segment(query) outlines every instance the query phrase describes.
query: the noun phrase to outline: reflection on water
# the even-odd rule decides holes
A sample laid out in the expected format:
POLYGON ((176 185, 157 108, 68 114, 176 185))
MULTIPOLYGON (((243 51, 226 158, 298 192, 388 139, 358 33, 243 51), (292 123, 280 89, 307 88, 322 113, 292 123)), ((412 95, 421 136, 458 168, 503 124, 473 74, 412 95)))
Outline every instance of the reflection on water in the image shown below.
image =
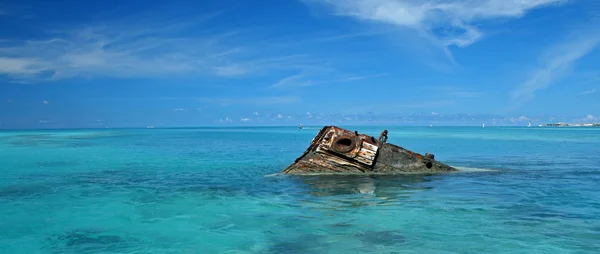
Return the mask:
POLYGON ((417 190, 424 190, 432 187, 421 186, 419 185, 431 181, 428 175, 373 175, 369 176, 363 175, 311 175, 309 176, 291 176, 309 188, 312 195, 319 196, 330 196, 356 194, 372 194, 376 196, 384 196, 402 194, 417 190))
POLYGON ((433 189, 433 185, 429 184, 432 180, 430 176, 426 175, 374 175, 370 176, 360 175, 312 175, 308 176, 288 176, 291 182, 301 188, 300 192, 308 195, 301 200, 310 205, 316 209, 325 210, 342 210, 353 209, 365 206, 389 206, 400 203, 409 203, 415 201, 410 199, 416 193, 433 189))

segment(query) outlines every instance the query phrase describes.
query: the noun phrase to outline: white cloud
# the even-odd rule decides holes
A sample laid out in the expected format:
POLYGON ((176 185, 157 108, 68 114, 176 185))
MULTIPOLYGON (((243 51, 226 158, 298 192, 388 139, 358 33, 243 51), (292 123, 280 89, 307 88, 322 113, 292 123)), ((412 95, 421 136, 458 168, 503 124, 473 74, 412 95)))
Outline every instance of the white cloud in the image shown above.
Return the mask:
POLYGON ((280 114, 277 114, 277 118, 279 119, 284 118, 284 116, 280 114))
POLYGON ((24 75, 35 74, 45 70, 42 62, 34 58, 16 58, 0 57, 0 74, 9 74, 24 75))
POLYGON ((185 109, 183 108, 176 108, 174 109, 173 110, 173 111, 178 112, 185 111, 185 109))
POLYGON ((530 77, 513 91, 512 96, 513 107, 517 107, 521 104, 534 98, 536 92, 546 88, 553 84, 557 79, 569 74, 574 64, 579 60, 594 50, 600 43, 600 30, 587 31, 577 36, 570 36, 568 42, 556 46, 547 51, 542 60, 541 66, 534 71, 530 77))
POLYGON ((254 112, 252 113, 256 116, 259 116, 260 115, 259 112, 254 112))
POLYGON ((243 117, 239 120, 242 122, 248 122, 252 120, 249 118, 243 118, 243 117))
POLYGON ((583 120, 584 121, 592 122, 595 121, 600 121, 600 117, 596 117, 590 114, 586 116, 583 120))
POLYGON ((289 84, 305 76, 304 74, 297 74, 299 75, 295 75, 283 78, 273 85, 271 86, 274 87, 279 87, 284 86, 287 84, 289 84))
POLYGON ((154 14, 104 21, 100 23, 85 23, 75 27, 69 27, 59 30, 46 29, 38 31, 40 36, 29 38, 3 40, 0 46, 0 75, 5 75, 17 82, 30 82, 77 77, 133 77, 193 75, 202 76, 233 77, 243 75, 257 75, 278 70, 299 71, 305 66, 318 66, 321 60, 314 56, 298 55, 292 51, 272 53, 260 45, 254 34, 244 30, 229 30, 216 28, 209 21, 220 17, 214 14, 192 18, 178 17, 178 22, 168 21, 166 14, 154 14))
POLYGON ((45 100, 44 101, 43 99, 42 104, 49 104, 49 101, 45 100))
POLYGON ((282 78, 269 87, 272 88, 306 87, 310 86, 352 82, 365 79, 369 79, 389 75, 388 73, 383 73, 371 75, 359 75, 342 73, 333 68, 324 68, 320 66, 317 68, 311 67, 304 68, 301 73, 282 78))
POLYGON ((279 88, 300 87, 304 87, 313 86, 319 84, 332 83, 321 79, 327 79, 327 75, 322 74, 326 72, 330 75, 336 71, 330 70, 325 71, 321 70, 317 71, 312 71, 309 75, 307 70, 304 74, 299 74, 286 77, 279 80, 274 84, 269 87, 272 88, 279 88), (321 81, 313 81, 313 79, 321 81))
POLYGON ((232 120, 231 120, 227 115, 225 119, 220 119, 219 122, 225 122, 223 123, 232 122, 232 120))
POLYGON ((469 46, 482 38, 484 33, 477 27, 482 21, 500 18, 520 18, 531 10, 565 2, 566 0, 432 0, 304 0, 305 2, 321 4, 332 8, 335 15, 353 17, 359 20, 391 25, 407 29, 414 32, 414 35, 427 39, 442 49, 449 59, 453 61, 452 56, 447 47, 453 45, 461 47, 469 46))
POLYGON ((596 92, 596 90, 594 87, 593 89, 585 91, 580 94, 585 95, 587 95, 592 94, 596 92))

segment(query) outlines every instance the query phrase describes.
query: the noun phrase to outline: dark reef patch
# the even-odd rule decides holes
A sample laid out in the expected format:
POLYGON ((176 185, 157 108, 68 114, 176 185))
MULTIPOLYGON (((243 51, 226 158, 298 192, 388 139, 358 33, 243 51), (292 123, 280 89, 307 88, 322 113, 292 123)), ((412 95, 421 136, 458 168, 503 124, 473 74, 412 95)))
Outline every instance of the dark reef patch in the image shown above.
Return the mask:
POLYGON ((89 142, 78 142, 74 143, 68 142, 70 143, 64 143, 62 147, 67 148, 79 148, 90 147, 94 146, 94 144, 89 142))
POLYGON ((406 238, 397 230, 389 230, 381 231, 365 230, 367 231, 362 231, 354 234, 359 240, 368 245, 377 245, 390 246, 394 245, 406 243, 406 238))
POLYGON ((328 225, 328 227, 333 228, 331 229, 336 229, 351 228, 353 225, 350 223, 336 223, 328 225))
POLYGON ((135 239, 121 235, 97 229, 75 229, 47 237, 47 248, 53 252, 58 253, 83 253, 106 252, 121 252, 135 247, 139 243, 135 239))
POLYGON ((31 183, 27 184, 17 184, 6 186, 0 187, 0 199, 19 199, 35 197, 55 192, 57 187, 60 187, 60 185, 56 183, 31 183))
POLYGON ((314 234, 306 234, 298 237, 289 238, 283 239, 273 239, 272 244, 268 249, 268 253, 287 254, 301 254, 324 253, 331 246, 323 240, 323 236, 314 234))

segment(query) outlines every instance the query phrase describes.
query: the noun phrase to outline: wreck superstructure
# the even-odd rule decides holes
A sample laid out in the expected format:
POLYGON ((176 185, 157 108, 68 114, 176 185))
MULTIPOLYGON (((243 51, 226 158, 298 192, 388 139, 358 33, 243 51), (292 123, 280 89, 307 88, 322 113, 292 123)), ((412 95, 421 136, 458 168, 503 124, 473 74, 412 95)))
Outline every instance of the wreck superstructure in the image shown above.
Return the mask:
POLYGON ((433 154, 422 155, 393 144, 387 143, 387 129, 382 132, 378 139, 371 136, 354 132, 334 126, 324 126, 314 138, 306 151, 282 172, 288 174, 334 173, 341 174, 383 174, 406 173, 436 173, 457 171, 457 169, 435 160, 433 154))

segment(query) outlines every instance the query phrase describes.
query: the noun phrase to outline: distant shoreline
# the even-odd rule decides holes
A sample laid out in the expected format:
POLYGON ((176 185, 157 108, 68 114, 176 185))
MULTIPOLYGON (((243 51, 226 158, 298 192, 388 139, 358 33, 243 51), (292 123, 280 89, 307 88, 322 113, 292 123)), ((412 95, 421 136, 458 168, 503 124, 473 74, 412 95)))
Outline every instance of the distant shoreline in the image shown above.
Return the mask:
POLYGON ((600 123, 584 123, 574 124, 564 123, 560 122, 562 123, 554 123, 544 124, 540 124, 539 127, 600 127, 600 123))

